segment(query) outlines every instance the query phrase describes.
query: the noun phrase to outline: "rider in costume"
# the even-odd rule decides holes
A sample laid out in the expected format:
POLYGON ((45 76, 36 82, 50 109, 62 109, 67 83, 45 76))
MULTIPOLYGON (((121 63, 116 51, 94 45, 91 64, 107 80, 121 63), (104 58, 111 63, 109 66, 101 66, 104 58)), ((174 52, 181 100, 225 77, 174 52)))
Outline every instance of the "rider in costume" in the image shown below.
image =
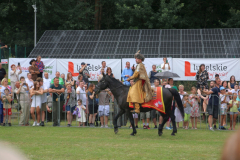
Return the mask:
POLYGON ((142 63, 144 60, 145 59, 143 55, 139 53, 141 51, 138 51, 135 55, 134 57, 136 60, 137 65, 135 70, 133 76, 132 76, 126 80, 129 81, 133 79, 135 82, 135 83, 130 89, 128 93, 127 102, 131 102, 134 104, 135 110, 131 112, 141 113, 140 112, 140 104, 150 101, 152 98, 152 91, 150 81, 147 74, 144 64, 142 63))

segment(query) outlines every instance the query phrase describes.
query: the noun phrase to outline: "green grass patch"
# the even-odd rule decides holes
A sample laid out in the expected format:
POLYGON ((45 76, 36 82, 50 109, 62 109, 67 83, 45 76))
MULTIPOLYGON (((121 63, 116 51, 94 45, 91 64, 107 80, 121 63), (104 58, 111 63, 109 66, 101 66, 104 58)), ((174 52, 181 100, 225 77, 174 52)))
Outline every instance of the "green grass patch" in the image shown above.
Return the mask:
POLYGON ((163 131, 163 135, 159 137, 156 129, 145 130, 141 129, 137 130, 137 135, 133 137, 129 135, 133 130, 127 129, 119 129, 119 133, 115 135, 112 129, 99 128, 57 127, 17 127, 19 126, 5 127, 0 126, 0 140, 7 142, 17 147, 30 159, 45 159, 43 160, 54 159, 62 160, 69 159, 129 159, 180 159, 219 159, 221 155, 221 151, 226 138, 234 132, 224 131, 217 131, 213 132, 208 130, 201 129, 195 130, 190 130, 179 129, 176 136, 172 136, 170 135, 172 131, 166 130, 163 131))

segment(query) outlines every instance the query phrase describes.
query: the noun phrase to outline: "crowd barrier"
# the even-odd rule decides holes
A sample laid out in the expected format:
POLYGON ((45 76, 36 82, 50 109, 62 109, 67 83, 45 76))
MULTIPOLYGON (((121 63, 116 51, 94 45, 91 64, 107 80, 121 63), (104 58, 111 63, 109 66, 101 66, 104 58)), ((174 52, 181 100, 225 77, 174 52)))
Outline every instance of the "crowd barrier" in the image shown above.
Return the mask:
MULTIPOLYGON (((63 92, 62 94, 53 93, 52 94, 47 93, 49 97, 54 95, 57 97, 57 101, 52 98, 47 98, 47 106, 45 111, 43 105, 40 109, 31 107, 32 106, 37 106, 39 102, 38 98, 36 96, 31 98, 29 92, 27 93, 20 93, 20 97, 18 94, 18 100, 14 103, 6 101, 2 101, 2 107, 8 108, 12 108, 12 115, 5 114, 5 125, 9 127, 9 123, 14 126, 33 126, 34 120, 40 123, 43 121, 45 126, 55 126, 66 127, 71 121, 71 127, 79 127, 79 123, 77 120, 77 115, 72 115, 72 112, 76 110, 72 108, 70 116, 66 109, 68 108, 63 109, 66 102, 63 92)), ((227 109, 224 113, 221 109, 221 98, 219 101, 218 118, 216 122, 217 130, 221 125, 224 120, 223 126, 228 129, 230 124, 236 124, 235 129, 239 127, 239 111, 233 114, 227 109), (226 116, 223 118, 221 117, 226 116)), ((204 101, 200 101, 198 110, 199 116, 191 121, 191 119, 188 119, 189 125, 191 129, 193 121, 193 128, 204 129, 209 129, 208 120, 208 112, 203 110, 203 105, 204 101), (197 126, 194 125, 197 124, 197 126)), ((113 123, 114 117, 120 110, 114 98, 109 98, 109 116, 103 115, 103 120, 107 119, 108 120, 107 124, 104 124, 104 128, 114 128, 113 123)), ((84 112, 86 119, 85 127, 101 127, 101 123, 99 115, 99 105, 97 105, 97 112, 95 115, 94 125, 90 125, 89 119, 90 115, 89 110, 91 110, 89 105, 86 105, 86 109, 84 112)), ((156 110, 156 112, 150 114, 150 119, 145 119, 145 124, 149 123, 149 126, 151 129, 155 127, 155 123, 158 127, 159 122, 159 118, 160 114, 156 110), (153 119, 152 114, 156 114, 156 120, 153 119)), ((129 128, 130 124, 126 114, 118 119, 117 123, 118 127, 129 128)), ((143 124, 141 118, 140 113, 134 122, 138 121, 138 128, 143 128, 143 124)), ((77 97, 81 94, 76 94, 75 101, 73 107, 77 105, 77 97)), ((108 110, 108 105, 103 105, 103 110, 108 110)), ((183 120, 179 124, 179 128, 181 129, 183 125, 183 120)), ((233 98, 233 95, 226 95, 231 99, 233 98)), ((240 106, 238 103, 237 106, 238 110, 240 110, 240 106)), ((83 123, 82 123, 80 127, 83 127, 83 123)), ((94 110, 94 103, 93 106, 92 110, 94 110)), ((146 114, 142 116, 146 117, 146 114)), ((36 127, 39 124, 35 124, 36 127)))

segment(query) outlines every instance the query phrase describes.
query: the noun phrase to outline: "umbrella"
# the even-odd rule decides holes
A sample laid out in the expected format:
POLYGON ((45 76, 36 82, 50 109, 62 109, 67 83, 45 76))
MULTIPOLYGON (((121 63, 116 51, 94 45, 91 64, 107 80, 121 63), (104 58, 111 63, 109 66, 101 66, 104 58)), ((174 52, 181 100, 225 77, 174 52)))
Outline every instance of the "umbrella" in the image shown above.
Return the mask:
POLYGON ((172 77, 180 77, 178 74, 167 71, 163 72, 160 72, 154 75, 156 77, 161 78, 159 79, 164 79, 172 77))

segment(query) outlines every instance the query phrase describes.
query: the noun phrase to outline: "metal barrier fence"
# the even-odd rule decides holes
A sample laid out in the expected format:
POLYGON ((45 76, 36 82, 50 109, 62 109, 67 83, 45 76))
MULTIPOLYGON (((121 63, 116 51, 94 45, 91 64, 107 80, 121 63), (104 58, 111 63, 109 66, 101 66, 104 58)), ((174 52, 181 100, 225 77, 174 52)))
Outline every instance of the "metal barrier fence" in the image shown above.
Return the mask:
MULTIPOLYGON (((107 93, 108 99, 110 100, 104 100, 104 105, 98 105, 98 102, 94 100, 92 105, 90 104, 86 94, 64 93, 59 94, 57 93, 48 93, 46 104, 42 104, 43 100, 41 95, 36 95, 30 96, 29 92, 19 93, 21 94, 17 94, 18 102, 14 103, 8 101, 2 97, 2 102, 0 110, 0 116, 4 116, 5 122, 5 126, 9 126, 9 124, 16 126, 18 125, 23 126, 40 126, 43 121, 45 126, 56 126, 67 127, 65 126, 80 127, 78 126, 113 128, 113 121, 114 117, 120 110, 117 105, 116 100, 107 93), (86 97, 86 104, 84 108, 77 107, 77 100, 81 97, 86 97), (8 108, 12 109, 11 113, 2 112, 3 108, 6 112, 8 108), (72 97, 71 104, 70 101, 71 96, 72 97), (5 116, 2 115, 5 113, 5 116)), ((209 116, 208 112, 212 111, 206 109, 206 104, 207 98, 205 101, 200 99, 200 101, 195 98, 196 103, 191 108, 191 115, 193 110, 196 112, 195 116, 185 117, 185 120, 178 122, 179 115, 176 114, 177 106, 175 111, 176 121, 180 129, 188 122, 187 130, 192 125, 193 129, 209 129, 209 125, 208 120, 209 116)), ((213 128, 215 124, 218 129, 222 127, 229 128, 229 125, 237 125, 234 129, 239 128, 239 116, 238 116, 240 108, 239 103, 233 102, 235 109, 237 104, 237 112, 232 113, 232 110, 229 102, 226 103, 226 107, 224 110, 221 103, 221 97, 217 96, 215 97, 220 99, 218 101, 217 120, 212 119, 213 123, 213 128)), ((146 113, 134 114, 135 124, 138 128, 142 128, 147 125, 151 128, 157 128, 160 114, 156 110, 146 113)), ((129 128, 130 124, 125 113, 123 116, 118 119, 117 123, 118 127, 129 128)), ((229 101, 232 100, 234 95, 227 95, 229 101)), ((190 94, 188 98, 193 105, 194 97, 191 101, 189 98, 193 95, 190 94)), ((165 126, 171 129, 171 126, 168 122, 165 126)), ((211 108, 215 113, 213 104, 211 108)), ((214 98, 211 99, 214 103, 214 98)))

